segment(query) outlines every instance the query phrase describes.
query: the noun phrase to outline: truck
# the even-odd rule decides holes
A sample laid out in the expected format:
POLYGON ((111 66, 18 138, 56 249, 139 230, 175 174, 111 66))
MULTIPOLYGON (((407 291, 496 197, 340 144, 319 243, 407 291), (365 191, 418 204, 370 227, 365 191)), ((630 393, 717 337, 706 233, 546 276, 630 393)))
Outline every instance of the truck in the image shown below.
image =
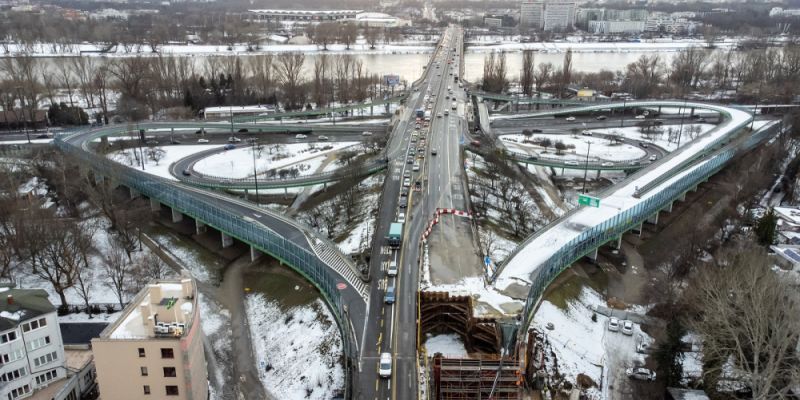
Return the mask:
POLYGON ((421 118, 423 118, 425 114, 425 110, 422 108, 418 108, 420 109, 416 109, 416 117, 421 118))
POLYGON ((392 248, 399 248, 402 243, 402 237, 403 223, 393 222, 390 226, 388 238, 388 245, 392 248))
POLYGON ((425 121, 430 121, 431 115, 431 111, 429 110, 425 110, 424 113, 423 117, 425 121))

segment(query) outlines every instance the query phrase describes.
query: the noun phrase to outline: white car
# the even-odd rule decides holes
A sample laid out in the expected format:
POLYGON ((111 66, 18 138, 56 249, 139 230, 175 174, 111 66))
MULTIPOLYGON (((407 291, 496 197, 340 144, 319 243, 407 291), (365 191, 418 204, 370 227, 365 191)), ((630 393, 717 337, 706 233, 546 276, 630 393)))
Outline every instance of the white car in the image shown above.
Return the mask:
POLYGON ((318 139, 320 141, 327 141, 330 139, 326 136, 319 136, 318 139))
POLYGON ((369 131, 363 131, 362 134, 362 136, 372 136, 373 133, 369 131))
POLYGON ((581 133, 582 135, 587 136, 591 136, 593 135, 592 131, 588 130, 583 130, 581 133))
POLYGON ((398 212, 397 222, 400 223, 405 223, 405 214, 404 212, 400 212, 399 214, 398 212))
POLYGON ((629 336, 633 335, 633 330, 634 326, 632 321, 628 320, 624 320, 622 324, 622 333, 629 336))
POLYGON ((620 326, 618 318, 614 317, 611 317, 608 322, 608 330, 612 332, 618 332, 620 326))
POLYGON ((297 139, 303 139, 307 138, 307 135, 303 134, 298 134, 294 137, 297 139))
POLYGON ((411 183, 410 179, 409 178, 405 178, 403 182, 403 186, 408 187, 410 187, 411 183))
POLYGON ((646 368, 627 368, 626 371, 627 376, 632 379, 648 381, 656 381, 656 373, 646 368))
POLYGON ((575 121, 576 119, 575 117, 571 116, 570 116, 566 118, 566 121, 575 121))
POLYGON ((395 260, 391 260, 387 268, 387 276, 391 277, 396 276, 398 272, 398 268, 397 263, 395 260))
POLYGON ((228 138, 228 142, 231 143, 236 143, 241 142, 241 139, 233 136, 232 136, 228 138))
POLYGON ((379 364, 379 376, 383 378, 390 378, 392 371, 392 357, 390 353, 381 353, 379 364))
POLYGON ((651 155, 649 159, 651 161, 656 161, 657 159, 657 155, 651 155))
POLYGON ((604 167, 609 167, 614 166, 614 163, 612 162, 604 162, 600 165, 604 167))
POLYGON ((576 161, 567 161, 566 160, 565 165, 573 166, 577 166, 580 164, 576 161))
POLYGON ((637 119, 644 119, 647 117, 644 115, 638 115, 634 118, 637 119))
POLYGON ((197 140, 199 141, 196 142, 201 143, 209 143, 209 140, 207 139, 201 139, 203 138, 197 140))

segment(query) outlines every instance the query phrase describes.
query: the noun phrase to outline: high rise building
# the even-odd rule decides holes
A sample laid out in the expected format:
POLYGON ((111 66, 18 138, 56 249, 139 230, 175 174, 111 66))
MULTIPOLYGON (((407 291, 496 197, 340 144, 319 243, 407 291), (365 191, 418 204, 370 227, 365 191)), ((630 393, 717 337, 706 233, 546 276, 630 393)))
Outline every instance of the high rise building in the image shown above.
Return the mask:
POLYGON ((203 337, 196 300, 197 289, 193 279, 163 280, 149 285, 139 292, 115 323, 111 324, 92 342, 100 394, 103 399, 127 400, 146 399, 205 400, 208 396, 207 372, 203 346, 203 337))
POLYGON ((546 0, 544 1, 528 1, 521 3, 520 14, 520 25, 524 27, 549 31, 554 30, 564 30, 571 29, 575 22, 577 3, 573 0, 546 0))

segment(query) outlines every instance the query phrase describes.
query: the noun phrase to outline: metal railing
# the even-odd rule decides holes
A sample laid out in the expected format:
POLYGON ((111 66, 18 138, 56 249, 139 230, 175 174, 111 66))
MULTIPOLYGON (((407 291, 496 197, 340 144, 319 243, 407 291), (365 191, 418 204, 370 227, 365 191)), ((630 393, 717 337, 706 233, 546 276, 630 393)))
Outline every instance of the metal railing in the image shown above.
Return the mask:
MULTIPOLYGON (((127 168, 102 156, 85 151, 81 147, 72 145, 59 137, 54 142, 57 148, 85 162, 101 175, 111 176, 119 182, 180 212, 205 223, 282 261, 308 280, 319 289, 336 319, 343 341, 344 353, 349 360, 357 359, 357 350, 354 344, 354 333, 351 328, 342 296, 337 286, 339 282, 338 276, 312 252, 285 238, 262 224, 245 220, 239 215, 217 204, 221 200, 211 197, 195 196, 175 183, 134 169, 127 168)), ((346 367, 347 375, 351 372, 346 367)))

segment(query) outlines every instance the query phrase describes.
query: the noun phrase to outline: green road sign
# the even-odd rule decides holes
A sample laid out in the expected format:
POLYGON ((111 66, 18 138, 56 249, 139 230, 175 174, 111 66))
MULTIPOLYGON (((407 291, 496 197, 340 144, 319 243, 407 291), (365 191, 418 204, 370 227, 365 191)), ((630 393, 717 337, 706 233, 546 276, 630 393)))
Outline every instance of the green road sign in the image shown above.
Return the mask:
POLYGON ((583 194, 580 194, 578 199, 579 205, 580 205, 599 208, 600 203, 600 199, 595 197, 583 194))

